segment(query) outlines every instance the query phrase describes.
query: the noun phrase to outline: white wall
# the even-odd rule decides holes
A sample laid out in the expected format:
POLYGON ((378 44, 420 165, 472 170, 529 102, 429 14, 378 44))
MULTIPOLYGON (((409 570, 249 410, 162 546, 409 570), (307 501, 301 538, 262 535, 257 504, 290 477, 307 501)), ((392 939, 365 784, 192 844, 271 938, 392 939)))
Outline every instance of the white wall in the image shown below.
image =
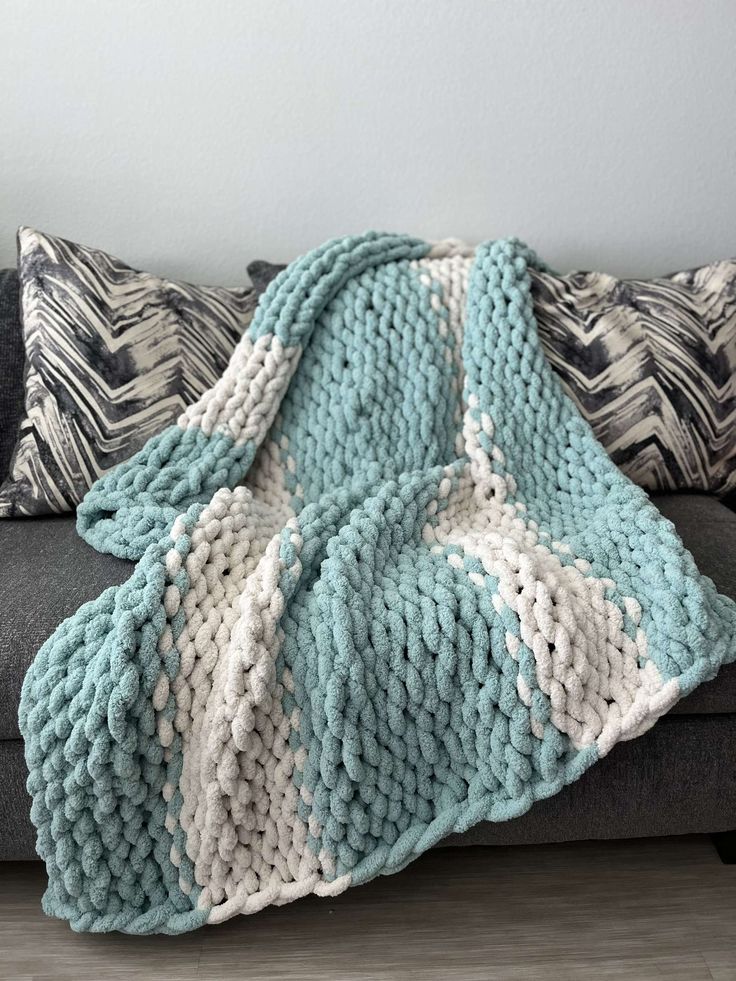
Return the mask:
POLYGON ((200 281, 240 282, 251 257, 288 258, 332 236, 376 227, 432 237, 461 236, 472 242, 513 233, 523 237, 558 268, 598 267, 620 274, 656 274, 736 253, 736 2, 732 0, 251 0, 34 0, 4 0, 0 29, 0 266, 14 262, 14 230, 21 222, 108 250, 139 266, 200 281))

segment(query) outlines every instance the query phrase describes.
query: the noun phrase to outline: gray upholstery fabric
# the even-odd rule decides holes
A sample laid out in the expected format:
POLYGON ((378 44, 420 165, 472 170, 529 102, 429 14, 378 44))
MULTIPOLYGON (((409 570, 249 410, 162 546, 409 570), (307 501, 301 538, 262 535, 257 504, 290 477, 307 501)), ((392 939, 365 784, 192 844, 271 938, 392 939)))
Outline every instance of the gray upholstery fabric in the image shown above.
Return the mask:
POLYGON ((26 860, 36 858, 35 845, 35 830, 30 819, 31 799, 26 790, 27 769, 25 763, 23 742, 19 739, 0 741, 0 771, 2 778, 0 785, 0 860, 26 860))
POLYGON ((687 548, 691 551, 701 572, 713 580, 720 592, 736 599, 736 553, 733 547, 736 543, 736 515, 714 497, 702 494, 678 493, 674 494, 655 494, 650 497, 662 514, 672 522, 687 548))
MULTIPOLYGON (((710 577, 722 593, 736 599, 736 515, 714 497, 698 494, 673 494, 669 495, 652 495, 652 499, 664 515, 672 521, 687 548, 691 551, 701 572, 710 577)), ((713 681, 703 684, 671 710, 677 714, 693 714, 727 712, 736 712, 736 663, 725 667, 713 681)))
MULTIPOLYGON (((23 677, 36 651, 59 623, 86 601, 96 598, 104 589, 127 579, 133 567, 131 563, 98 553, 77 536, 73 516, 0 520, 0 718, 0 739, 18 739, 17 709, 23 677)), ((661 496, 653 498, 666 516, 672 520, 704 573, 714 579, 721 591, 736 598, 736 516, 711 496, 682 494, 661 496)), ((717 712, 736 712, 736 664, 722 670, 715 680, 701 687, 675 707, 676 712, 690 714, 717 712)))
MULTIPOLYGON (((730 831, 736 823, 736 769, 733 764, 733 748, 736 743, 736 715, 713 715, 696 718, 664 718, 655 728, 637 740, 616 745, 610 755, 555 797, 537 803, 528 814, 509 822, 479 824, 461 836, 454 835, 440 843, 444 845, 512 844, 730 831)), ((30 800, 25 790, 25 764, 21 740, 0 741, 0 771, 4 775, 0 790, 0 860, 35 859, 35 835, 29 819, 30 800)))
POLYGON ((263 260, 253 260, 247 267, 247 271, 254 289, 260 294, 264 292, 272 280, 282 271, 287 267, 283 264, 276 264, 263 260))
POLYGON ((15 269, 0 270, 0 480, 1 484, 7 474, 16 443, 19 425, 24 412, 24 374, 25 352, 20 310, 19 279, 15 269))
POLYGON ((18 738, 17 710, 23 677, 37 650, 60 622, 69 616, 84 603, 95 598, 107 587, 125 581, 133 568, 132 563, 96 552, 77 535, 74 516, 12 519, 0 520, 0 739, 18 738))

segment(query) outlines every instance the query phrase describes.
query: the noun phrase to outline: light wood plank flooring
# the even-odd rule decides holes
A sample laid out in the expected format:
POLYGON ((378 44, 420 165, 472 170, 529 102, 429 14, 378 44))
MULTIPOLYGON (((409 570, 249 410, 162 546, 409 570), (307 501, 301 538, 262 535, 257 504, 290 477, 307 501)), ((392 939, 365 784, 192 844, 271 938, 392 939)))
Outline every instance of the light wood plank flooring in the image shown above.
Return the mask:
POLYGON ((312 898, 177 938, 75 935, 65 924, 45 918, 38 907, 45 881, 40 862, 0 865, 0 977, 5 981, 95 981, 117 979, 228 981, 237 978, 252 981, 389 979, 487 981, 589 981, 667 979, 674 981, 736 981, 736 867, 721 864, 709 839, 697 837, 528 847, 443 849, 427 854, 397 876, 380 879, 329 901, 312 898))

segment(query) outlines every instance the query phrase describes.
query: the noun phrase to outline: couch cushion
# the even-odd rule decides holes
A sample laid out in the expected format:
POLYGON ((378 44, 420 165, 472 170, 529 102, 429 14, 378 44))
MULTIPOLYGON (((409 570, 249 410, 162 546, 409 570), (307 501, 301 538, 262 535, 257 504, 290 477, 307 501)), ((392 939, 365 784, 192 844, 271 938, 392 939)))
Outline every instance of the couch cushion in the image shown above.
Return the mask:
POLYGON ((0 519, 0 678, 0 739, 19 738, 17 713, 23 677, 36 652, 58 624, 84 603, 96 598, 107 586, 121 583, 129 577, 134 564, 95 551, 77 535, 75 516, 0 519))
MULTIPOLYGON (((652 495, 652 499, 663 514, 673 522, 684 544, 692 553, 701 572, 711 578, 720 592, 736 600, 736 515, 712 496, 698 494, 669 494, 665 495, 652 495)), ((724 667, 713 681, 703 684, 671 710, 675 713, 690 714, 736 712, 736 663, 724 667)))
MULTIPOLYGON (((0 739, 18 738, 17 710, 23 677, 36 651, 59 623, 85 602, 94 599, 107 587, 125 581, 133 567, 132 563, 96 552, 77 536, 74 516, 0 520, 0 555, 4 558, 0 567, 0 739)), ((702 572, 711 577, 722 592, 736 598, 736 516, 715 499, 704 495, 677 494, 653 497, 661 510, 676 526, 687 547, 692 551, 702 572)), ((702 686, 672 710, 690 714, 736 712, 736 664, 722 669, 717 679, 702 686)))

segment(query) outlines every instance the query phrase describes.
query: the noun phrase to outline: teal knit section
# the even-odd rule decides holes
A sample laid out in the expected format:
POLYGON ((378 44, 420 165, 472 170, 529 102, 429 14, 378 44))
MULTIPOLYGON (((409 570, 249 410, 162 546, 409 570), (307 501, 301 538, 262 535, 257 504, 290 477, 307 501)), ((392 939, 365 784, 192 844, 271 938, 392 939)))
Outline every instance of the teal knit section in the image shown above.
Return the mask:
POLYGON ((736 604, 719 595, 648 498, 619 473, 563 391, 544 357, 536 330, 529 271, 542 263, 516 239, 486 243, 470 258, 460 251, 396 235, 371 233, 332 241, 293 263, 270 285, 223 379, 170 428, 94 486, 79 509, 78 530, 94 547, 140 561, 129 581, 81 608, 44 644, 25 680, 20 711, 39 848, 50 877, 44 908, 82 930, 175 933, 315 892, 323 896, 400 868, 447 835, 484 820, 511 820, 574 780, 622 739, 638 736, 679 698, 736 656, 736 604))
POLYGON ((296 510, 335 487, 344 486, 355 480, 369 486, 454 459, 462 387, 458 377, 459 352, 452 332, 440 330, 442 315, 431 305, 440 288, 424 285, 407 259, 372 268, 349 280, 327 305, 317 321, 311 341, 302 354, 297 377, 284 396, 271 436, 278 445, 285 440, 295 465, 284 474, 296 510), (406 324, 404 330, 396 330, 396 317, 406 324))
MULTIPOLYGON (((117 930, 133 933, 180 933, 205 923, 207 910, 196 909, 197 886, 186 896, 180 888, 181 872, 170 863, 171 846, 183 844, 180 831, 172 836, 166 827, 167 812, 176 813, 177 800, 167 804, 163 796, 164 783, 178 784, 182 763, 181 737, 174 738, 167 755, 159 740, 152 700, 157 680, 162 670, 173 680, 180 664, 174 648, 162 663, 157 647, 167 622, 163 596, 171 581, 161 560, 172 543, 168 538, 149 548, 124 586, 108 588, 97 600, 83 605, 42 647, 24 679, 19 714, 29 772, 28 789, 33 798, 32 818, 38 830, 37 851, 48 867, 49 885, 42 904, 46 914, 67 919, 75 930, 101 932, 117 930)), ((172 694, 160 714, 170 720, 176 711, 172 694)), ((181 629, 181 618, 167 623, 175 637, 181 629)), ((200 509, 194 508, 187 520, 191 527, 200 509)), ((186 593, 186 577, 179 576, 179 586, 186 593)), ((186 552, 186 535, 177 546, 186 552)))
POLYGON ((356 289, 355 282, 364 272, 402 260, 416 260, 426 255, 431 247, 425 242, 407 237, 370 232, 362 236, 353 236, 331 240, 292 263, 270 284, 252 322, 249 332, 253 339, 271 334, 277 336, 284 345, 300 345, 305 347, 325 306, 349 283, 349 289, 356 289))
POLYGON ((567 738, 550 723, 549 699, 537 688, 532 711, 543 728, 542 739, 530 733, 530 709, 518 696, 519 674, 535 689, 533 659, 522 643, 518 661, 508 655, 506 635, 520 636, 518 618, 507 607, 500 616, 492 602, 498 584, 485 575, 486 591, 477 590, 466 574, 483 570, 467 556, 460 571, 447 563, 445 553, 435 554, 421 541, 427 506, 438 499, 443 470, 438 467, 382 483, 355 508, 345 499, 341 517, 333 511, 328 525, 312 505, 300 515, 306 549, 320 561, 319 582, 292 595, 282 625, 286 635, 282 654, 295 679, 295 702, 303 708, 299 737, 309 756, 299 781, 309 788, 309 807, 302 803, 303 816, 315 815, 323 829, 319 844, 336 857, 335 876, 351 872, 354 883, 398 869, 452 831, 462 831, 481 820, 507 820, 525 812, 536 800, 553 795, 597 759, 595 746, 576 753, 567 738), (436 622, 429 612, 438 607, 442 612, 436 622))
POLYGON ((252 461, 256 448, 251 443, 236 447, 231 437, 223 433, 211 438, 194 427, 187 429, 172 425, 151 440, 128 461, 95 482, 76 512, 78 533, 95 548, 131 560, 140 559, 150 545, 159 542, 178 516, 193 504, 207 502, 220 486, 234 486, 244 477, 252 461))

